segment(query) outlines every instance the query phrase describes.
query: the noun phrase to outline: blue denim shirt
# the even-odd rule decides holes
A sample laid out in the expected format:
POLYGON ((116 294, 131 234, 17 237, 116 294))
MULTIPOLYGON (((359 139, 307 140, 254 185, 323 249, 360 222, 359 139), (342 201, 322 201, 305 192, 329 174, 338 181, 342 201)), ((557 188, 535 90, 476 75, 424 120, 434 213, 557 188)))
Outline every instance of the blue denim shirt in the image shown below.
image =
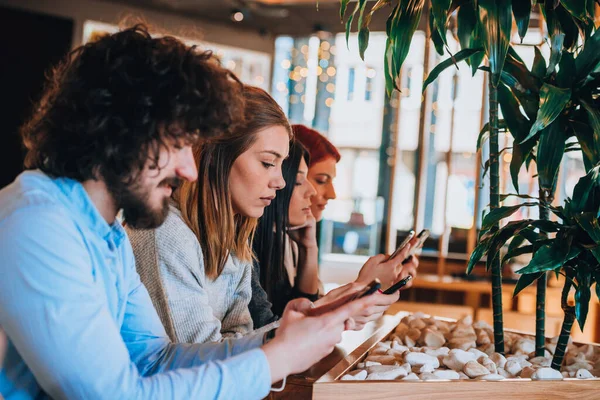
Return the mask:
POLYGON ((262 335, 251 335, 238 340, 204 344, 171 344, 148 295, 137 274, 132 250, 127 236, 118 222, 110 225, 103 219, 79 182, 64 178, 52 179, 40 171, 28 171, 21 174, 12 184, 0 191, 0 327, 9 339, 4 360, 0 360, 0 393, 7 399, 61 398, 94 399, 125 399, 262 398, 268 394, 270 386, 270 370, 265 355, 259 347, 262 343, 262 335))

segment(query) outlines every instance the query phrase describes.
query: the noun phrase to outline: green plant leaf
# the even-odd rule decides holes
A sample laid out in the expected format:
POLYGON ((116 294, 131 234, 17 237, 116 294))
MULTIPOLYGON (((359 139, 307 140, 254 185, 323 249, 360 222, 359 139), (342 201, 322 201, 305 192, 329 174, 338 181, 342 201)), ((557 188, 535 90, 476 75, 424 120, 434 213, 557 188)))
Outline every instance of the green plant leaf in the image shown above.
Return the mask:
POLYGON ((534 50, 535 54, 532 69, 532 74, 538 78, 543 79, 545 75, 547 67, 545 60, 541 52, 537 46, 534 46, 534 50))
POLYGON ((431 12, 429 15, 429 24, 431 39, 434 45, 435 50, 440 56, 444 56, 445 34, 443 38, 442 35, 437 28, 435 24, 434 16, 431 12))
POLYGON ((362 60, 364 61, 364 55, 366 50, 368 46, 370 33, 369 29, 366 27, 361 27, 359 31, 358 37, 359 49, 359 54, 362 60))
MULTIPOLYGON (((593 130, 593 143, 594 155, 600 154, 600 112, 597 108, 592 106, 584 100, 580 100, 581 104, 586 112, 588 116, 590 125, 593 130)), ((597 163, 598 159, 594 158, 594 163, 597 163)))
POLYGON ((520 233, 520 232, 528 227, 532 220, 520 220, 518 221, 512 221, 503 227, 499 229, 497 233, 491 237, 487 250, 487 262, 486 267, 489 269, 493 260, 499 258, 499 254, 500 250, 510 238, 520 233))
POLYGON ((578 55, 575 60, 577 73, 576 80, 578 82, 584 80, 596 67, 600 61, 600 30, 596 30, 594 34, 585 42, 583 50, 578 55))
MULTIPOLYGON (((561 4, 560 6, 555 9, 555 14, 560 24, 562 32, 565 34, 563 45, 565 50, 573 51, 577 48, 578 44, 578 40, 580 35, 580 30, 578 22, 563 6, 565 4, 561 4)), ((563 53, 564 56, 564 50, 563 53)))
POLYGON ((517 257, 524 254, 531 253, 535 250, 533 245, 526 245, 524 246, 518 247, 514 249, 507 251, 506 255, 503 257, 502 264, 504 264, 512 258, 517 257))
POLYGON ((578 121, 570 121, 569 125, 582 149, 583 160, 586 172, 590 171, 600 158, 594 147, 594 132, 587 123, 582 123, 578 121))
MULTIPOLYGON (((467 2, 469 3, 462 4, 459 9, 457 15, 457 34, 461 48, 462 49, 471 48, 471 41, 476 29, 478 15, 476 13, 472 2, 467 2)), ((481 45, 476 47, 482 47, 481 45)))
POLYGON ((558 87, 565 88, 571 88, 574 82, 576 73, 575 59, 572 53, 564 51, 559 64, 559 70, 556 77, 556 82, 558 87))
POLYGON ((486 229, 491 227, 496 224, 502 219, 506 218, 510 216, 523 207, 537 206, 537 203, 524 203, 511 206, 502 206, 491 210, 485 217, 482 222, 482 229, 486 229))
POLYGON ((450 57, 445 60, 441 62, 431 71, 429 75, 426 79, 423 84, 423 92, 427 87, 427 86, 435 80, 445 69, 478 53, 483 51, 483 49, 463 49, 457 53, 452 57, 450 57))
POLYGON ((345 14, 349 0, 340 0, 340 20, 343 22, 345 14))
POLYGON ((533 196, 509 193, 510 194, 500 194, 500 202, 502 202, 511 197, 515 197, 528 200, 532 200, 536 201, 539 199, 538 198, 533 196))
POLYGON ((565 35, 556 16, 555 10, 556 8, 550 2, 546 2, 544 6, 541 7, 543 14, 547 24, 547 28, 550 35, 550 41, 551 53, 546 75, 547 77, 554 72, 556 66, 559 63, 562 52, 565 35))
POLYGON ((532 126, 528 135, 521 143, 531 138, 538 132, 550 125, 561 113, 571 98, 571 90, 559 88, 550 84, 544 83, 540 91, 540 107, 538 111, 535 123, 532 126))
POLYGON ((527 266, 515 272, 519 274, 529 274, 554 270, 561 267, 563 265, 569 249, 558 245, 559 242, 555 240, 550 244, 545 245, 541 247, 535 252, 531 262, 527 266))
MULTIPOLYGON (((472 35, 470 41, 468 48, 484 48, 487 54, 487 44, 486 33, 484 28, 476 13, 476 22, 474 30, 472 35)), ((470 58, 470 62, 473 76, 475 75, 479 67, 483 61, 485 57, 485 53, 482 52, 474 55, 470 58)))
POLYGON ((599 302, 600 300, 600 270, 596 270, 594 274, 596 283, 595 287, 596 295, 599 302))
POLYGON ((524 289, 530 285, 535 282, 541 277, 544 275, 544 272, 540 272, 536 273, 530 274, 525 274, 520 277, 516 285, 513 293, 513 297, 515 297, 524 289))
POLYGON ((498 86, 498 98, 504 119, 509 130, 516 142, 521 142, 527 135, 530 129, 531 124, 526 117, 522 113, 517 99, 512 91, 502 84, 498 86))
POLYGON ((390 46, 392 50, 392 59, 390 72, 395 82, 396 77, 399 77, 403 63, 407 56, 412 38, 419 24, 424 4, 424 0, 400 0, 394 11, 389 28, 390 46))
POLYGON ((365 12, 367 1, 365 0, 358 0, 359 12, 359 17, 358 22, 359 32, 358 36, 359 52, 360 57, 364 62, 364 54, 368 46, 370 32, 369 31, 368 26, 370 22, 370 13, 367 13, 367 16, 365 18, 365 12))
POLYGON ((600 177, 600 167, 597 166, 591 169, 585 176, 581 177, 575 186, 569 207, 570 211, 574 214, 582 213, 588 211, 594 211, 592 206, 591 208, 588 203, 599 204, 593 196, 595 192, 594 187, 597 187, 600 177), (591 195, 591 201, 589 200, 591 195))
MULTIPOLYGON (((486 123, 481 130, 478 137, 477 141, 477 145, 476 147, 477 151, 481 150, 483 145, 489 138, 489 123, 486 123)), ((500 131, 506 130, 507 126, 506 127, 506 122, 503 120, 499 120, 498 125, 499 132, 500 131)))
POLYGON ((565 142, 567 138, 562 128, 559 120, 557 119, 547 127, 541 131, 540 137, 537 150, 537 165, 540 188, 548 190, 554 195, 559 170, 565 150, 565 142))
POLYGON ((349 50, 349 36, 351 32, 352 27, 352 23, 356 14, 358 11, 360 7, 359 3, 357 2, 353 12, 349 16, 345 26, 346 40, 347 47, 349 50))
POLYGON ((557 232, 561 226, 560 225, 560 224, 554 221, 544 220, 534 220, 529 224, 533 227, 538 228, 542 231, 548 233, 557 232))
POLYGON ((473 251, 469 259, 469 260, 466 272, 468 274, 470 274, 475 266, 481 259, 487 250, 488 244, 489 246, 490 239, 480 241, 473 251))
POLYGON ((584 20, 589 17, 587 14, 586 4, 585 0, 584 1, 580 0, 561 0, 561 3, 568 12, 575 17, 581 20, 584 20))
POLYGON ((503 68, 507 52, 509 47, 510 35, 512 24, 512 11, 511 0, 479 0, 480 17, 486 28, 488 45, 487 47, 490 66, 492 83, 495 88, 500 83, 500 75, 503 68))
POLYGON ((445 45, 447 45, 445 34, 446 30, 446 24, 448 17, 448 12, 451 4, 451 0, 431 0, 431 15, 433 16, 436 28, 442 39, 445 45))
POLYGON ((387 95, 390 96, 394 88, 399 89, 395 87, 395 78, 392 74, 391 63, 392 65, 392 51, 391 42, 389 38, 387 38, 386 41, 384 65, 385 84, 386 90, 387 95))
POLYGON ((518 28, 518 32, 522 43, 527 31, 529 25, 531 10, 531 1, 527 0, 512 0, 512 11, 518 28))
POLYGON ((590 237, 596 244, 600 244, 600 226, 598 220, 597 213, 591 212, 584 212, 574 216, 578 224, 590 237))
POLYGON ((581 329, 583 331, 589 308, 589 303, 591 299, 591 273, 588 268, 577 268, 577 281, 578 283, 575 295, 575 310, 576 318, 581 329))

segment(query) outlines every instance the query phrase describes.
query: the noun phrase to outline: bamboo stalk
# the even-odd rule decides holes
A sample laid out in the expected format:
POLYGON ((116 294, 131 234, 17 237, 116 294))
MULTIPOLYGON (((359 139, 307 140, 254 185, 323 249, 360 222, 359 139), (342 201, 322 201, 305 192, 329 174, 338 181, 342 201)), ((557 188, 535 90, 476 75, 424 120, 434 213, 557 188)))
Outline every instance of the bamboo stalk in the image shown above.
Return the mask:
MULTIPOLYGON (((547 274, 545 273, 537 280, 536 295, 536 337, 535 335, 536 348, 535 352, 536 356, 544 356, 545 352, 545 305, 547 282, 547 274)), ((541 220, 550 220, 549 211, 547 207, 551 202, 548 195, 548 191, 544 189, 539 189, 539 196, 540 203, 539 210, 539 216, 541 220)), ((544 233, 543 235, 547 237, 544 233)))
MULTIPOLYGON (((499 207, 499 166, 498 125, 499 121, 498 116, 498 94, 497 89, 493 84, 493 79, 489 79, 489 93, 490 137, 489 141, 490 165, 490 208, 494 209, 499 207)), ((494 337, 495 351, 504 355, 503 311, 502 306, 502 275, 501 271, 500 258, 498 254, 488 254, 488 257, 492 257, 491 267, 492 275, 492 297, 493 319, 494 337)), ((500 224, 496 224, 492 229, 498 229, 500 224)))
POLYGON ((568 305, 568 296, 572 283, 567 274, 567 277, 562 291, 561 300, 561 305, 564 312, 564 317, 559 338, 557 344, 552 361, 551 368, 560 371, 570 336, 571 331, 575 318, 575 312, 574 307, 568 305))

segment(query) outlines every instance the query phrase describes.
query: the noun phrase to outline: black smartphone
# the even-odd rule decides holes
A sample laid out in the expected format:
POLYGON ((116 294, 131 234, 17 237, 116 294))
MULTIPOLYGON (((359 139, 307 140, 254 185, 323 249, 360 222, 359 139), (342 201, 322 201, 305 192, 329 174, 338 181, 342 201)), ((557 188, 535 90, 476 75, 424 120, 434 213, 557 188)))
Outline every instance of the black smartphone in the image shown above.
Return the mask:
POLYGON ((417 236, 417 240, 415 244, 409 251, 409 253, 407 257, 403 262, 405 262, 409 260, 411 256, 416 254, 422 247, 424 243, 430 235, 430 231, 427 229, 423 229, 417 236))
POLYGON ((415 230, 410 230, 407 235, 404 239, 396 249, 388 258, 386 261, 390 260, 399 254, 407 244, 411 241, 415 234, 415 230))
POLYGON ((311 316, 318 316, 334 310, 343 305, 354 300, 370 295, 376 292, 381 286, 381 282, 376 278, 361 290, 341 297, 331 302, 318 307, 313 308, 308 310, 306 315, 311 316))
POLYGON ((412 280, 412 276, 408 275, 403 279, 398 282, 383 292, 384 294, 389 295, 394 293, 403 287, 411 280, 412 280))

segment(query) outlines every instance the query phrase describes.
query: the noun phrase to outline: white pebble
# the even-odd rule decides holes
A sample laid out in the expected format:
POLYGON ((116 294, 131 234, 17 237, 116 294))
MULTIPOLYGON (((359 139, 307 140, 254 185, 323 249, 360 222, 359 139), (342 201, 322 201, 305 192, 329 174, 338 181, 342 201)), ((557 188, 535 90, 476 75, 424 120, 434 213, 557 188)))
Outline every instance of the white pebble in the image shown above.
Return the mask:
POLYGON ((367 376, 367 371, 365 370, 353 370, 355 371, 351 371, 340 378, 342 379, 340 380, 364 380, 367 376))
POLYGON ((445 370, 439 369, 435 371, 434 370, 433 375, 434 375, 441 379, 455 380, 459 380, 461 378, 458 372, 451 370, 445 370))
POLYGON ((585 369, 581 369, 577 371, 575 376, 579 379, 585 379, 594 378, 594 377, 590 372, 590 371, 585 369))
POLYGON ((563 375, 558 371, 554 369, 545 367, 537 370, 532 376, 532 380, 561 380, 563 379, 563 375))
POLYGON ((414 366, 430 365, 434 368, 438 368, 440 364, 438 358, 424 353, 411 352, 405 355, 405 361, 414 366))

